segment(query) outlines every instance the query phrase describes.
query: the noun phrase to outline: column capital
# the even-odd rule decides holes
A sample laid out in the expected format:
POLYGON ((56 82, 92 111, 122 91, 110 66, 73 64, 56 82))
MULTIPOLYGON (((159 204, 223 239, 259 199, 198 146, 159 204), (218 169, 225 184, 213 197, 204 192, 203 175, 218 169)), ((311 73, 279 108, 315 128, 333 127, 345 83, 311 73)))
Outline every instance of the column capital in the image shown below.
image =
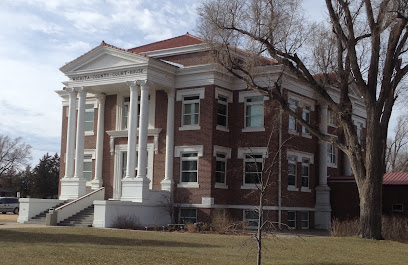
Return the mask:
POLYGON ((175 89, 166 89, 163 91, 165 91, 169 99, 170 98, 174 98, 175 96, 175 89))
POLYGON ((77 92, 75 88, 73 87, 64 87, 63 90, 67 92, 71 95, 77 92))
POLYGON ((103 93, 99 93, 101 94, 97 94, 96 97, 96 98, 99 104, 103 104, 105 103, 106 95, 103 93))
POLYGON ((131 88, 136 88, 136 84, 137 86, 136 81, 126 81, 126 84, 131 88))
POLYGON ((139 85, 141 88, 141 90, 145 90, 149 89, 149 88, 152 84, 152 82, 147 80, 138 80, 136 81, 137 85, 139 85))
POLYGON ((89 89, 90 88, 82 87, 74 87, 75 90, 78 94, 78 96, 85 96, 89 89))
POLYGON ((328 104, 324 102, 323 102, 321 103, 320 104, 320 108, 323 109, 328 109, 328 104))

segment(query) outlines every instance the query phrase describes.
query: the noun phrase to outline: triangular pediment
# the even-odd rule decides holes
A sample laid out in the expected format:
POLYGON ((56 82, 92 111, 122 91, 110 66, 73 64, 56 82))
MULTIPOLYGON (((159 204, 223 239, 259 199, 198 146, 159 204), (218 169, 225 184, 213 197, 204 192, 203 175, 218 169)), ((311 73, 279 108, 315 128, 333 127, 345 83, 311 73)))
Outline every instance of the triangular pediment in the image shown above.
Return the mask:
POLYGON ((75 71, 81 71, 94 70, 108 68, 126 66, 133 65, 136 63, 142 63, 146 61, 144 60, 136 61, 108 54, 103 54, 97 58, 81 66, 74 70, 75 71))
POLYGON ((78 58, 64 66, 59 69, 63 72, 68 75, 78 73, 93 72, 101 70, 112 69, 116 69, 125 68, 131 66, 136 66, 148 63, 148 58, 141 55, 132 53, 125 51, 109 47, 99 46, 82 56, 78 58))

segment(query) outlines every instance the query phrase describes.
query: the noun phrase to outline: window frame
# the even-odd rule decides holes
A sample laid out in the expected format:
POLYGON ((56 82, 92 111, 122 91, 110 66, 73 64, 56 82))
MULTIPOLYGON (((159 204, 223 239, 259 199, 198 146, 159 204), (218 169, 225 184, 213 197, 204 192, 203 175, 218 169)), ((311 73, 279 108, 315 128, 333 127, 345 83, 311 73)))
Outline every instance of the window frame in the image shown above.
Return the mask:
MULTIPOLYGON (((252 157, 248 158, 247 156, 261 155, 263 157, 261 158, 262 164, 262 171, 263 171, 265 163, 265 161, 268 157, 268 148, 266 147, 246 147, 242 148, 238 148, 238 159, 242 159, 243 161, 243 179, 241 189, 254 189, 258 187, 259 183, 258 184, 252 183, 247 183, 245 182, 246 174, 246 162, 254 162, 254 157, 252 157)), ((259 162, 258 161, 257 162, 255 157, 255 163, 259 162)), ((262 173, 264 172, 260 172, 262 179, 262 173)))
MULTIPOLYGON (((181 122, 181 126, 186 128, 188 127, 192 128, 200 126, 200 107, 201 107, 199 95, 187 95, 189 96, 184 96, 182 102, 182 109, 181 122), (186 106, 189 105, 194 106, 194 111, 198 111, 186 114, 186 106), (189 122, 196 122, 198 123, 190 124, 184 124, 185 120, 184 117, 186 116, 190 116, 189 122), (195 108, 196 104, 198 104, 198 110, 195 108), (199 115, 198 116, 197 120, 195 119, 195 115, 199 115)), ((192 110, 193 111, 193 108, 191 108, 192 110)))
POLYGON ((337 120, 335 116, 333 111, 328 109, 327 112, 327 125, 331 127, 337 128, 337 120))
POLYGON ((179 171, 180 175, 179 178, 179 182, 176 187, 183 188, 199 188, 199 163, 200 159, 203 155, 203 146, 201 145, 197 145, 195 146, 175 146, 175 155, 173 156, 180 158, 180 166, 179 171), (197 181, 195 182, 183 182, 182 179, 182 163, 183 159, 185 161, 191 161, 196 160, 197 162, 197 181), (193 153, 197 153, 197 156, 193 157, 183 157, 183 154, 190 154, 193 153))
MULTIPOLYGON (((177 90, 176 93, 176 101, 181 101, 182 104, 181 109, 181 120, 180 124, 179 131, 188 130, 199 130, 201 129, 200 125, 201 111, 201 100, 204 99, 205 90, 204 86, 200 88, 187 89, 177 90), (185 108, 186 104, 196 104, 194 103, 198 103, 198 115, 197 124, 187 125, 189 124, 184 124, 185 108), (198 99, 197 99, 190 100, 185 98, 198 97, 198 99)), ((188 114, 191 115, 195 115, 193 114, 188 114)))
POLYGON ((258 210, 252 210, 244 209, 243 212, 243 220, 246 229, 257 229, 259 225, 259 214, 258 210), (255 218, 248 218, 248 214, 252 214, 253 213, 257 215, 255 218), (250 225, 252 224, 256 223, 255 224, 257 225, 250 225))
POLYGON ((288 229, 293 230, 297 229, 296 228, 296 211, 287 211, 287 225, 288 229), (289 213, 293 214, 294 219, 289 219, 289 215, 290 215, 289 213), (292 223, 293 223, 293 225, 289 225, 292 223))
POLYGON ((310 189, 310 168, 311 162, 310 164, 310 159, 305 157, 302 157, 302 168, 301 173, 302 171, 301 179, 302 177, 301 186, 302 191, 309 191, 310 189), (307 186, 302 185, 304 184, 303 181, 303 180, 306 179, 307 179, 307 186), (307 168, 307 175, 305 175, 304 168, 307 168))
POLYGON ((392 204, 392 212, 395 213, 399 214, 404 212, 403 204, 401 203, 395 203, 397 204, 392 204), (399 207, 400 205, 401 210, 397 209, 394 208, 397 206, 399 207))
MULTIPOLYGON (((302 109, 302 119, 308 123, 309 125, 311 121, 311 107, 307 105, 304 105, 302 109)), ((302 136, 310 137, 311 135, 309 130, 304 126, 302 126, 302 136)))
POLYGON ((195 222, 189 224, 193 224, 197 223, 198 220, 197 215, 197 209, 195 208, 179 208, 179 212, 178 219, 179 224, 186 224, 189 222, 185 222, 184 219, 195 219, 195 222), (182 217, 182 211, 184 211, 185 210, 194 210, 195 212, 195 217, 182 217))
POLYGON ((261 184, 262 177, 263 175, 264 163, 264 159, 263 154, 258 153, 255 153, 251 154, 245 154, 244 157, 244 174, 243 185, 256 185, 256 186, 261 184), (247 174, 249 175, 252 174, 257 174, 259 182, 255 183, 248 183, 246 182, 247 174), (256 166, 257 171, 248 171, 247 173, 247 163, 255 164, 256 166), (258 163, 261 163, 261 172, 258 171, 258 163), (258 160, 259 158, 260 160, 260 161, 258 160))
MULTIPOLYGON (((292 133, 296 133, 297 135, 297 122, 295 118, 291 115, 288 115, 288 131, 292 133), (292 127, 291 124, 294 125, 294 128, 290 128, 292 127)), ((288 100, 288 104, 290 109, 295 112, 297 112, 298 102, 297 100, 290 98, 288 100)))
POLYGON ((337 156, 338 158, 337 152, 337 148, 331 144, 330 143, 326 143, 327 153, 327 165, 328 167, 337 168, 337 156))
POLYGON ((302 211, 300 212, 301 224, 301 229, 309 229, 310 221, 310 215, 308 211, 302 211), (306 214, 307 218, 308 219, 304 219, 304 214, 306 214), (307 223, 307 226, 303 224, 307 223))
POLYGON ((221 146, 214 145, 214 148, 213 155, 215 158, 216 163, 215 168, 215 188, 226 189, 228 189, 227 182, 228 162, 227 160, 231 158, 231 148, 229 148, 221 146), (216 181, 217 165, 217 161, 222 161, 220 160, 225 161, 225 174, 224 183, 218 182, 216 181), (224 154, 225 156, 225 158, 217 157, 218 154, 224 154))
POLYGON ((288 168, 287 172, 288 182, 288 188, 289 190, 293 190, 297 191, 297 174, 298 170, 297 169, 297 157, 296 155, 288 154, 287 157, 288 168), (294 165, 294 169, 295 169, 294 175, 293 174, 289 174, 289 166, 290 164, 294 165), (293 185, 289 184, 289 176, 294 176, 295 179, 295 185, 293 185))
POLYGON ((93 180, 93 163, 92 154, 84 154, 83 164, 84 162, 83 169, 83 177, 89 182, 93 180), (86 171, 85 168, 85 163, 90 163, 90 171, 86 171), (89 180, 85 177, 85 173, 90 173, 90 178, 89 180))
POLYGON ((186 184, 188 185, 194 183, 198 184, 198 153, 196 152, 182 152, 180 156, 180 184, 186 184), (183 172, 189 173, 195 172, 196 174, 196 181, 183 181, 183 172), (191 161, 196 163, 196 169, 194 170, 185 170, 183 171, 183 162, 191 162, 191 161))
POLYGON ((244 106, 244 128, 247 129, 255 129, 264 128, 265 111, 264 106, 264 101, 263 96, 254 96, 250 97, 246 97, 245 99, 244 106), (261 115, 247 115, 247 109, 250 108, 255 107, 257 106, 261 106, 262 112, 262 123, 260 126, 248 126, 247 118, 248 120, 248 118, 252 120, 252 117, 257 117, 261 116, 261 115), (252 99, 258 99, 260 100, 252 101, 247 101, 252 99))

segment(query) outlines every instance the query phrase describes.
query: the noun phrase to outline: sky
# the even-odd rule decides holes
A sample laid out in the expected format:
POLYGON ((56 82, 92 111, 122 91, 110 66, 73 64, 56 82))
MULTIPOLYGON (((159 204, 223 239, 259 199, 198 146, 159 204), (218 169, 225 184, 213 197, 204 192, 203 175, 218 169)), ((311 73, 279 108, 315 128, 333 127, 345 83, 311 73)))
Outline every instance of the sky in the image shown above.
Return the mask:
MULTIPOLYGON (((196 11, 200 4, 200 0, 152 0, 148 1, 134 0, 0 0, 0 134, 7 135, 13 138, 22 137, 24 141, 32 146, 32 165, 36 165, 41 157, 46 153, 60 153, 61 141, 61 127, 62 109, 61 100, 55 91, 63 88, 62 82, 68 80, 58 69, 66 63, 71 61, 100 44, 103 39, 107 43, 126 49, 188 33, 195 34, 196 11)), ((306 0, 304 6, 310 17, 316 20, 323 20, 324 8, 324 1, 306 0)))

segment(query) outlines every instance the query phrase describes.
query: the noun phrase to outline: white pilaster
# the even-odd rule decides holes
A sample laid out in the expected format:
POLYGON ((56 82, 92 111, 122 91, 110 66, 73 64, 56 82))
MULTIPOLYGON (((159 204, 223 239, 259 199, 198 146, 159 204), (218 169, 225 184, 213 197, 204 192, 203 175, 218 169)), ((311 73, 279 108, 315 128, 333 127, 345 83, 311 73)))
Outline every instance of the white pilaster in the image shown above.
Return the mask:
POLYGON ((92 189, 98 189, 103 186, 101 185, 103 184, 102 175, 103 151, 104 128, 104 117, 105 99, 105 95, 103 94, 99 94, 98 96, 97 94, 98 106, 98 113, 97 128, 96 151, 95 172, 95 176, 93 180, 91 181, 91 185, 92 189))
POLYGON ((165 171, 165 179, 161 183, 163 190, 171 191, 173 182, 173 161, 174 153, 173 155, 174 147, 174 118, 175 96, 175 92, 176 91, 172 90, 167 91, 168 100, 167 117, 166 140, 166 148, 165 171))
MULTIPOLYGON (((327 142, 319 142, 319 185, 316 189, 315 222, 315 229, 329 229, 331 225, 331 216, 330 193, 330 189, 327 184, 327 142)), ((327 134, 327 114, 328 108, 327 104, 322 104, 320 107, 320 130, 322 134, 327 134)))

